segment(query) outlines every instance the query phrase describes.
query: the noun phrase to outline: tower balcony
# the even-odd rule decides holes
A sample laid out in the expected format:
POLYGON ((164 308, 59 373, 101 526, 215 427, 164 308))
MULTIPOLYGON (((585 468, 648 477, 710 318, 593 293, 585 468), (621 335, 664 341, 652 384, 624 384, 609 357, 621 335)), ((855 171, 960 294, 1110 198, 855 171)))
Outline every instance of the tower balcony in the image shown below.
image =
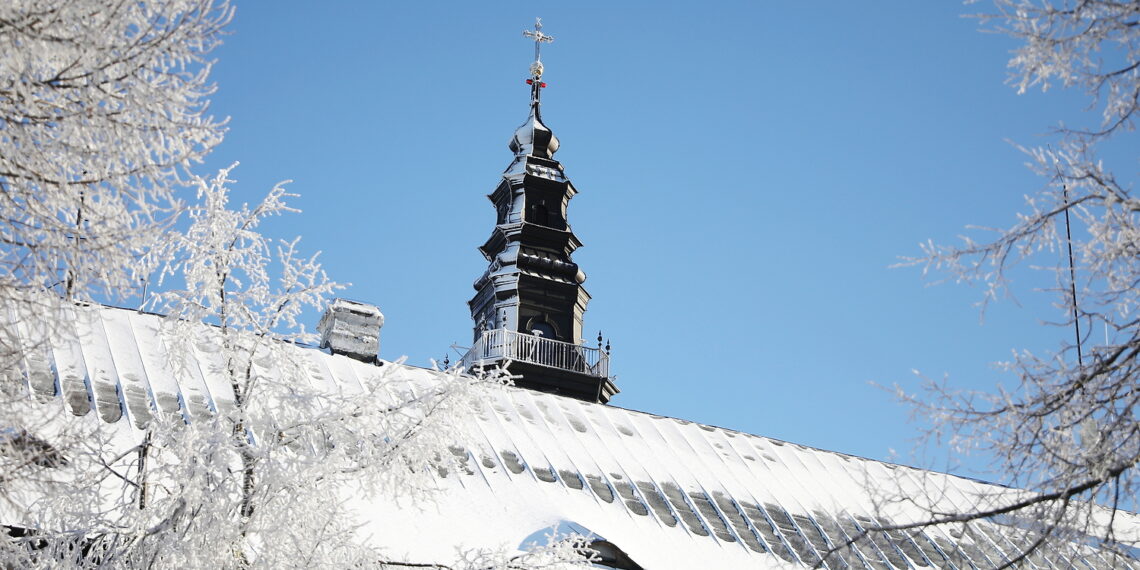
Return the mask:
POLYGON ((603 378, 609 378, 609 354, 600 348, 594 348, 504 329, 486 330, 462 358, 462 365, 467 369, 506 361, 527 363, 549 368, 603 378))

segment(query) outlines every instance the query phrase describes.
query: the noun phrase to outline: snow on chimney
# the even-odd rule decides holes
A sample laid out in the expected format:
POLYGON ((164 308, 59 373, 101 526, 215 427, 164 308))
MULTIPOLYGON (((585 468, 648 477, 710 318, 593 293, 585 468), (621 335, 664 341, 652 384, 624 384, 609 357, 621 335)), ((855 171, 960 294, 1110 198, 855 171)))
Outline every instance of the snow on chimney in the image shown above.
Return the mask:
POLYGON ((335 299, 323 315, 317 327, 321 336, 320 347, 327 348, 334 354, 345 355, 358 360, 371 363, 377 360, 379 353, 379 333, 385 319, 378 307, 345 299, 335 299))

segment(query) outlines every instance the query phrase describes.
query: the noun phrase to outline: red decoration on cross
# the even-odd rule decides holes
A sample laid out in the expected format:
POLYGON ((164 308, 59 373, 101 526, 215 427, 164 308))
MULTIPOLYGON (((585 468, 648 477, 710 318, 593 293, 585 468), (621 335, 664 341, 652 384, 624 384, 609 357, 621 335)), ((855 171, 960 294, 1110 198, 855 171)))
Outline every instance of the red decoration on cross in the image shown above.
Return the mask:
MULTIPOLYGON (((529 85, 533 85, 534 81, 533 79, 526 79, 525 82, 529 85)), ((540 82, 539 85, 540 88, 546 88, 547 86, 548 85, 544 82, 540 82)))

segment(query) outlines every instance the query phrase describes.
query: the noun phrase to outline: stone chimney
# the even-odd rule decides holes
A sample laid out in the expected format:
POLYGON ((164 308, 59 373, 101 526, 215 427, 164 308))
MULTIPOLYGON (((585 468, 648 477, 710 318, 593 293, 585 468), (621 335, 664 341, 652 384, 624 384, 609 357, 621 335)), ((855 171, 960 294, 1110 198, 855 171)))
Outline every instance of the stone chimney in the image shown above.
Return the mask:
POLYGON ((335 299, 323 315, 317 327, 321 336, 320 347, 329 349, 333 354, 345 355, 358 360, 371 363, 378 359, 379 351, 379 333, 384 321, 384 316, 377 307, 345 299, 335 299))

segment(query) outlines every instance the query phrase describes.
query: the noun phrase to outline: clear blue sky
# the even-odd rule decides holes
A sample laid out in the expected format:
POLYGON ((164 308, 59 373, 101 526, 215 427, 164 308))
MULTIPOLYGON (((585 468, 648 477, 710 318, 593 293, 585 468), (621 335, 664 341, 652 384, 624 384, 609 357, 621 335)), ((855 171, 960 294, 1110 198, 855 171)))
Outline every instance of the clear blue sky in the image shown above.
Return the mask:
POLYGON ((333 278, 353 284, 344 296, 376 304, 386 313, 381 356, 423 365, 472 338, 467 302, 486 263, 476 250, 492 229, 495 214, 487 198, 511 158, 506 141, 527 113, 526 71, 534 49, 520 34, 538 15, 556 41, 545 48, 544 119, 563 142, 557 157, 581 193, 571 203, 569 221, 586 245, 574 257, 589 276, 588 339, 600 328, 612 340, 619 393, 613 404, 884 460, 893 448, 906 463, 918 424, 907 423, 908 410, 870 382, 916 387, 912 368, 963 386, 988 387, 1004 377, 991 366, 1017 348, 1054 348, 1070 331, 1040 326, 1059 315, 1030 279, 1020 284, 1018 302, 994 306, 980 323, 978 288, 949 284, 930 287, 917 269, 890 269, 900 256, 917 255, 921 240, 951 241, 969 224, 1006 225, 1043 181, 1024 168, 1025 157, 1009 143, 1038 144, 1047 128, 1083 105, 1069 93, 1018 95, 1004 83, 1011 39, 978 31, 978 22, 960 16, 981 6, 897 0, 872 2, 365 2, 238 2, 232 33, 216 53, 214 113, 232 118, 227 139, 211 156, 207 169, 242 161, 234 174, 239 200, 252 200, 279 180, 290 179, 304 213, 272 222, 266 230, 285 238, 300 234, 307 251, 320 251, 333 278))

